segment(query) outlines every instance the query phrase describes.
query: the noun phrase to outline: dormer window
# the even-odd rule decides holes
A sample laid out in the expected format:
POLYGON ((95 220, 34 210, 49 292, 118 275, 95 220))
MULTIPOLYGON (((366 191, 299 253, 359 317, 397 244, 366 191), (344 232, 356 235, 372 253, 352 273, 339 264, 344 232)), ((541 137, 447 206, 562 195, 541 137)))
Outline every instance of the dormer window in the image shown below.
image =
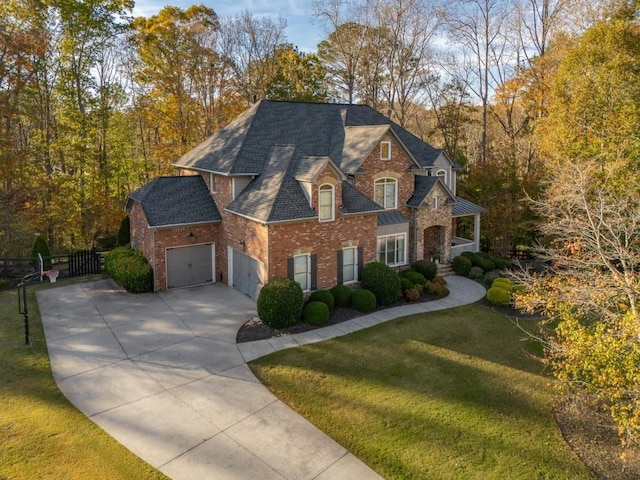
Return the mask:
POLYGON ((441 169, 436 172, 436 176, 440 178, 442 181, 444 185, 448 185, 447 182, 447 178, 446 171, 442 169, 441 169))
POLYGON ((382 178, 374 181, 374 201, 380 205, 385 209, 397 209, 397 180, 393 178, 382 178))
POLYGON ((391 158, 391 142, 388 141, 384 141, 380 143, 380 159, 383 160, 390 160, 391 158))
POLYGON ((318 195, 318 205, 319 221, 323 222, 328 221, 334 221, 335 201, 334 189, 333 185, 327 184, 319 186, 318 195))

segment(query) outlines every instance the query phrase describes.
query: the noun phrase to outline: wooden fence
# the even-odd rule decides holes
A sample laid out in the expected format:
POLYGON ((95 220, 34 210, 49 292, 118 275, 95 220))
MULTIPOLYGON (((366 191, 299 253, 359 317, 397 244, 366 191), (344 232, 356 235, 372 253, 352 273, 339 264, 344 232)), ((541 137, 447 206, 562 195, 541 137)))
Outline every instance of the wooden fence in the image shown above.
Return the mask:
MULTIPOLYGON (((93 249, 74 252, 66 255, 55 255, 48 257, 43 257, 44 265, 44 270, 57 270, 60 272, 58 278, 69 278, 102 273, 104 261, 104 256, 102 252, 93 249)), ((31 258, 0 258, 0 278, 6 278, 15 281, 20 280, 26 275, 35 271, 37 268, 35 259, 31 258)))

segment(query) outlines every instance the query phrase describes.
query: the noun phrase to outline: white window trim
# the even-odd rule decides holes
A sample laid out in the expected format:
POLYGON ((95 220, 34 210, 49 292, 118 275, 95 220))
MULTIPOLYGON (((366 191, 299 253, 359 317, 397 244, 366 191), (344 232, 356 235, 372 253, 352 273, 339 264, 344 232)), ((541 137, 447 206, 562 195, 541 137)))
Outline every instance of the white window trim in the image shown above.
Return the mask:
POLYGON ((296 274, 295 268, 296 262, 296 258, 302 257, 306 257, 306 288, 303 287, 303 291, 306 292, 310 291, 311 285, 311 254, 303 254, 301 255, 294 255, 293 260, 293 278, 295 282, 296 274))
POLYGON ((382 177, 384 178, 379 178, 374 181, 374 200, 375 202, 376 183, 381 182, 382 189, 386 189, 385 185, 389 183, 393 183, 395 185, 394 190, 394 207, 389 207, 384 204, 386 201, 386 192, 383 191, 383 208, 386 210, 393 210, 397 209, 398 201, 398 179, 391 177, 382 177), (392 180, 392 182, 387 182, 388 180, 392 180))
MULTIPOLYGON (((385 238, 385 244, 388 237, 398 237, 402 236, 404 239, 404 247, 403 254, 404 252, 404 257, 401 262, 389 264, 386 265, 393 267, 402 266, 407 264, 407 253, 408 255, 407 248, 408 248, 407 241, 407 233, 393 233, 395 234, 383 235, 377 237, 376 248, 376 259, 379 260, 380 254, 378 247, 378 240, 385 238)), ((386 251, 385 253, 385 261, 386 259, 386 251)))
POLYGON ((388 141, 383 141, 381 142, 380 143, 380 159, 384 161, 386 161, 391 160, 392 153, 391 155, 392 142, 388 141), (386 157, 383 156, 383 145, 387 145, 388 149, 388 156, 386 157))
POLYGON ((446 170, 444 169, 440 169, 436 171, 435 176, 443 178, 442 179, 443 183, 447 186, 449 186, 447 179, 448 179, 448 174, 446 170))
POLYGON ((319 222, 329 222, 335 220, 335 188, 332 184, 323 184, 318 187, 318 214, 319 222), (330 187, 329 191, 331 195, 331 214, 330 218, 321 218, 320 197, 320 192, 323 187, 330 187))
POLYGON ((347 247, 342 249, 343 251, 342 257, 343 259, 342 265, 343 271, 343 280, 342 284, 346 285, 358 282, 358 247, 347 247), (345 256, 344 252, 347 250, 352 250, 353 252, 354 263, 353 264, 353 274, 354 280, 344 281, 344 268, 345 264, 344 263, 345 256))

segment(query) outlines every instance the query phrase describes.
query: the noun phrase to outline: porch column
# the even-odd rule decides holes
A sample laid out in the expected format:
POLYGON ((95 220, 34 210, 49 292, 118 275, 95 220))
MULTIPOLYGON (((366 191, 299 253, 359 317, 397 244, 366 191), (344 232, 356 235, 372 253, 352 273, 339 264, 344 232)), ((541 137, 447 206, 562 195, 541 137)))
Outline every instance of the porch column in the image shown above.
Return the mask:
POLYGON ((474 219, 474 252, 479 252, 480 250, 480 214, 475 214, 474 219))

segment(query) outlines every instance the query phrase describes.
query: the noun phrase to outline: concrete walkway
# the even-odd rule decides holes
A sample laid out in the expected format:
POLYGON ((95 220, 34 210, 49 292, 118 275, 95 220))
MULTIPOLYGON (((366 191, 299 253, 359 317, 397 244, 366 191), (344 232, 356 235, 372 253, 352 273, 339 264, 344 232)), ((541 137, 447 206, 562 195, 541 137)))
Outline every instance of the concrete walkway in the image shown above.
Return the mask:
POLYGON ((74 405, 122 444, 168 476, 177 479, 278 479, 301 480, 380 479, 378 475, 338 444, 282 403, 257 381, 245 362, 277 350, 339 336, 409 314, 439 310, 478 301, 484 294, 484 289, 472 280, 447 276, 451 294, 442 300, 385 310, 332 326, 292 336, 235 345, 236 332, 244 322, 255 315, 255 303, 234 289, 218 284, 153 294, 132 295, 121 290, 109 280, 38 291, 37 296, 44 327, 54 377, 60 389, 74 405))

